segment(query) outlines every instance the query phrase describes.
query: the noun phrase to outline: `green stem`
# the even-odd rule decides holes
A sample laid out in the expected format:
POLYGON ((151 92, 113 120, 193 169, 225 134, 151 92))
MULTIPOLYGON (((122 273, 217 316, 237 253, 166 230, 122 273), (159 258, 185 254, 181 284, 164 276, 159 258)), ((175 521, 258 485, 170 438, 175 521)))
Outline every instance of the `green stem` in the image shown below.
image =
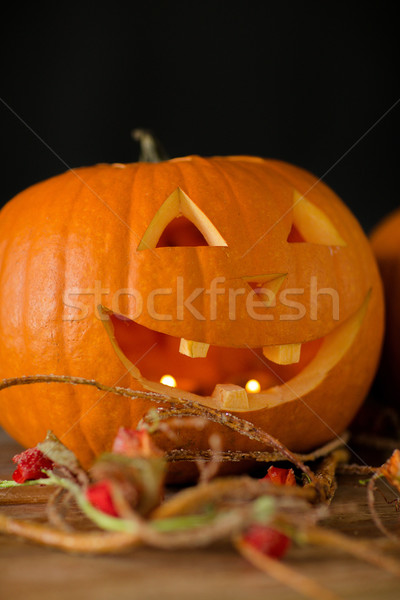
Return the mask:
POLYGON ((49 479, 53 481, 53 485, 57 485, 66 489, 72 493, 79 507, 85 515, 97 525, 104 530, 131 533, 137 533, 138 529, 138 525, 136 522, 109 515, 95 508, 86 497, 78 485, 71 481, 60 477, 51 472, 48 472, 49 479))
MULTIPOLYGON (((141 526, 139 519, 137 521, 114 517, 96 509, 90 502, 77 484, 70 480, 59 477, 51 471, 46 471, 48 478, 28 481, 22 484, 11 481, 0 481, 0 487, 13 487, 31 485, 59 486, 71 492, 83 513, 94 523, 103 530, 135 534, 139 533, 141 526)), ((211 508, 207 513, 191 515, 184 515, 146 522, 148 526, 156 532, 161 533, 192 530, 219 520, 220 516, 211 508)), ((259 498, 253 502, 253 514, 255 522, 267 523, 275 512, 275 503, 273 499, 265 496, 259 498)))
POLYGON ((210 523, 215 519, 215 513, 211 510, 209 513, 198 515, 187 515, 162 519, 158 521, 151 521, 151 527, 161 533, 195 528, 210 523))
POLYGON ((43 479, 27 480, 26 482, 22 483, 18 483, 13 480, 0 480, 0 489, 10 488, 15 487, 22 487, 36 485, 59 485, 48 481, 50 480, 47 477, 46 479, 42 478, 43 479))
POLYGON ((151 162, 153 163, 160 162, 169 158, 159 140, 153 135, 151 131, 144 129, 136 129, 132 131, 132 136, 135 141, 139 142, 140 147, 139 160, 141 162, 151 162))

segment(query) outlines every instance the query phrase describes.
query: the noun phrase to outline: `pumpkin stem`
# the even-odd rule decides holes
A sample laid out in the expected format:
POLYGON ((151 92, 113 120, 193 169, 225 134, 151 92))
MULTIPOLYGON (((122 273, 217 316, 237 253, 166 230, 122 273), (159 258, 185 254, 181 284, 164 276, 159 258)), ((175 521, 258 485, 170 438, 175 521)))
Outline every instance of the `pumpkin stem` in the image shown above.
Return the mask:
POLYGON ((144 162, 160 162, 169 158, 164 148, 161 143, 151 131, 146 129, 134 129, 131 133, 133 139, 138 142, 140 146, 139 161, 144 162))

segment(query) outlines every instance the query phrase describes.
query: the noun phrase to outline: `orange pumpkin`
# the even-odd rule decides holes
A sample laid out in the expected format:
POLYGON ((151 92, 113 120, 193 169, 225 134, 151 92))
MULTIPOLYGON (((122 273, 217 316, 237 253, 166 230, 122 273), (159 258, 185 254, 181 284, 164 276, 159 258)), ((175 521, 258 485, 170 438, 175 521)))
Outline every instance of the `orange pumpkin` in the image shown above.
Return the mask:
POLYGON ((400 208, 389 215, 376 227, 371 236, 371 242, 381 273, 384 286, 386 309, 386 319, 387 323, 385 335, 383 358, 381 365, 381 382, 388 393, 388 399, 393 398, 393 384, 397 392, 400 391, 400 318, 399 312, 400 300, 400 208))
MULTIPOLYGON (((379 357, 383 327, 382 286, 369 244, 354 216, 329 188, 305 171, 284 163, 252 157, 203 158, 191 156, 154 164, 102 165, 70 171, 27 189, 11 201, 0 214, 0 374, 1 378, 42 373, 74 375, 97 379, 106 384, 167 391, 244 417, 280 439, 294 451, 307 451, 344 431, 367 394, 379 357), (167 374, 173 377, 178 387, 167 387, 159 381, 167 374)), ((50 428, 88 465, 102 450, 109 449, 119 425, 134 427, 151 405, 145 401, 124 399, 83 387, 42 384, 28 388, 15 388, 2 391, 0 419, 5 430, 27 447, 36 444, 50 428)), ((175 445, 208 448, 208 433, 181 429, 175 445)), ((259 449, 259 445, 213 425, 222 434, 225 449, 259 449)))

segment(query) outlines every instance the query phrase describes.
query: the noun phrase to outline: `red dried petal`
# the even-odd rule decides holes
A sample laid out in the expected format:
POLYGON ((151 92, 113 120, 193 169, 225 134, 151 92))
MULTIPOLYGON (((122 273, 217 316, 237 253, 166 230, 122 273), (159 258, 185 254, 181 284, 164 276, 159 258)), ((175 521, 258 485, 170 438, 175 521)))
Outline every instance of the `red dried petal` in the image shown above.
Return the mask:
MULTIPOLYGON (((20 467, 17 467, 12 476, 13 480, 18 483, 24 483, 25 479, 23 474, 21 471, 20 467)), ((45 474, 42 475, 45 477, 45 474)))
POLYGON ((162 456, 163 452, 154 444, 147 430, 137 430, 120 427, 114 441, 112 451, 115 453, 131 457, 138 457, 138 456, 147 458, 157 456, 162 456))
POLYGON ((292 486, 296 485, 295 477, 293 469, 287 469, 271 466, 268 470, 267 475, 262 479, 268 480, 275 484, 280 485, 288 485, 292 486))
POLYGON ((95 483, 89 486, 86 492, 86 496, 90 503, 97 509, 109 515, 113 516, 118 517, 119 515, 114 505, 111 492, 111 486, 109 480, 104 480, 95 483))
POLYGON ((46 478, 47 476, 42 469, 51 470, 54 468, 54 464, 52 460, 47 457, 37 448, 30 448, 23 452, 14 456, 12 460, 18 465, 12 476, 14 481, 18 483, 23 483, 28 480, 33 480, 41 478, 46 478))
POLYGON ((267 526, 255 525, 250 527, 248 531, 244 534, 243 538, 245 542, 251 545, 260 552, 272 558, 278 559, 283 557, 288 550, 291 544, 291 540, 284 534, 267 526))

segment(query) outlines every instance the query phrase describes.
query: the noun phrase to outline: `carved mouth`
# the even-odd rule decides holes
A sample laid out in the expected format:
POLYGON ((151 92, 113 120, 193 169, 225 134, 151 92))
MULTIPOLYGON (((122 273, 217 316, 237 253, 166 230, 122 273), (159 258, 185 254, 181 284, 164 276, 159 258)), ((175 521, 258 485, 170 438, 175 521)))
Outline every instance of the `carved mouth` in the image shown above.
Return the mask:
POLYGON ((326 336, 309 342, 279 346, 269 346, 262 348, 225 348, 181 339, 154 331, 100 306, 99 311, 108 334, 118 356, 134 378, 146 389, 167 393, 171 396, 191 399, 212 407, 234 411, 258 410, 278 403, 282 403, 303 395, 318 385, 349 350, 362 324, 370 298, 370 291, 356 313, 326 336))

